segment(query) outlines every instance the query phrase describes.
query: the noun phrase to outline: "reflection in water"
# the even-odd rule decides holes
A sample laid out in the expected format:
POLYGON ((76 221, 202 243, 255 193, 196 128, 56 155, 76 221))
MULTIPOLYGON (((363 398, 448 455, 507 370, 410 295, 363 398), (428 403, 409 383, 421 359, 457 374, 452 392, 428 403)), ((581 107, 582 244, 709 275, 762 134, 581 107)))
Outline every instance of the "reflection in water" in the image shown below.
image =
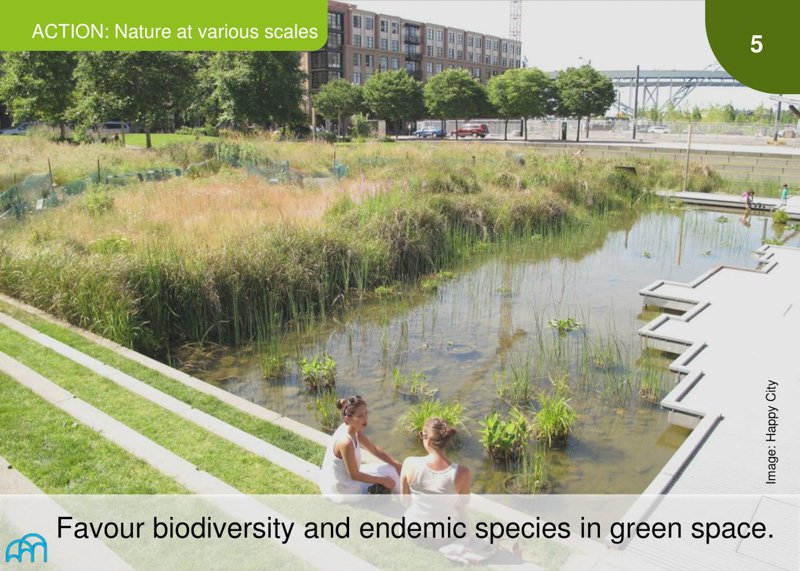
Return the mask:
POLYGON ((577 431, 562 449, 548 452, 550 491, 560 493, 638 493, 646 487, 689 433, 667 424, 666 413, 649 401, 654 395, 656 401, 674 386, 675 376, 666 369, 671 358, 643 351, 637 330, 657 314, 642 308, 639 290, 656 279, 690 281, 718 263, 754 267, 753 250, 761 244, 761 223, 747 227, 720 213, 690 210, 678 213, 652 213, 641 217, 615 216, 565 232, 555 238, 534 237, 470 263, 433 293, 409 289, 394 297, 354 304, 346 313, 303 333, 291 333, 276 341, 261 355, 245 350, 216 357, 216 365, 195 374, 234 393, 318 428, 309 403, 313 401, 297 380, 296 359, 329 353, 337 362, 337 394, 362 394, 370 404, 370 437, 397 457, 421 453, 420 445, 393 430, 397 419, 411 402, 394 391, 391 372, 396 368, 405 374, 418 370, 443 400, 457 400, 464 406, 469 432, 453 456, 473 469, 476 491, 503 492, 508 469, 491 464, 479 444, 478 422, 494 410, 505 411, 510 407, 497 396, 496 379, 525 368, 537 390, 548 390, 551 378, 568 374, 573 393, 571 403, 579 416, 577 431), (549 320, 575 318, 583 327, 561 338, 548 324, 549 320), (284 375, 264 375, 264 362, 277 364, 284 375))

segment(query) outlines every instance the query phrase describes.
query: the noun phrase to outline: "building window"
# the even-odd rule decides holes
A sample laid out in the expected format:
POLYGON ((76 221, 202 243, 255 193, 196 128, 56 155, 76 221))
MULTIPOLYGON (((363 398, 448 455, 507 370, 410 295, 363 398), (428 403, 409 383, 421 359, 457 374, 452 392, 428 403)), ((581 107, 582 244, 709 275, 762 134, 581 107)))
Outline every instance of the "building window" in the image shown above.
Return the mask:
POLYGON ((373 29, 374 21, 372 17, 367 16, 365 19, 365 27, 368 31, 373 29))
POLYGON ((380 22, 380 31, 383 32, 388 32, 388 21, 386 20, 381 19, 380 22))
POLYGON ((361 72, 354 72, 353 75, 353 83, 357 85, 360 85, 362 80, 361 72))
POLYGON ((354 47, 361 47, 362 43, 362 39, 361 35, 354 35, 353 38, 353 43, 354 47))
POLYGON ((503 67, 507 67, 507 58, 503 57, 505 58, 502 58, 502 65, 503 67))
POLYGON ((340 48, 342 46, 343 38, 343 34, 340 32, 329 32, 328 36, 328 40, 326 46, 327 48, 336 49, 340 48))
POLYGON ((437 29, 436 32, 436 41, 439 42, 443 42, 443 30, 439 29, 437 29))
POLYGON ((454 59, 454 52, 455 52, 454 48, 449 48, 448 51, 448 58, 450 59, 454 59))
POLYGON ((479 68, 475 68, 474 73, 475 71, 475 77, 477 78, 481 78, 481 69, 479 68))
POLYGON ((373 55, 367 54, 365 56, 365 66, 368 67, 373 67, 374 59, 373 55))
POLYGON ((426 48, 426 55, 432 57, 434 53, 433 48, 433 46, 429 45, 427 45, 426 48))
POLYGON ((399 69, 399 59, 397 58, 392 58, 391 61, 391 69, 395 70, 399 69))
POLYGON ((391 45, 391 50, 394 52, 399 52, 400 50, 400 44, 399 40, 392 40, 391 45))
POLYGON ((399 26, 398 22, 394 21, 392 23, 392 34, 398 34, 399 32, 399 26))
POLYGON ((328 52, 328 67, 341 68, 341 52, 328 52))
POLYGON ((388 39, 384 38, 380 38, 380 49, 384 50, 388 50, 388 39))
POLYGON ((430 42, 431 41, 434 39, 434 32, 433 28, 428 28, 427 31, 427 38, 430 42))
POLYGON ((464 51, 458 50, 457 53, 457 59, 459 60, 463 60, 464 57, 463 52, 464 51))
POLYGON ((455 40, 454 32, 448 32, 448 43, 452 44, 455 40))
POLYGON ((433 72, 433 63, 431 62, 427 62, 426 65, 426 70, 428 74, 432 74, 433 72))
POLYGON ((458 34, 456 38, 457 42, 457 45, 461 46, 462 44, 463 46, 463 36, 462 34, 458 34))
POLYGON ((471 52, 467 52, 467 60, 468 62, 472 62, 473 60, 473 53, 471 52))
POLYGON ((488 55, 486 55, 485 58, 485 62, 487 65, 491 64, 491 57, 488 55))
POLYGON ((380 59, 380 69, 383 70, 387 70, 388 68, 388 58, 385 56, 381 56, 380 59))
POLYGON ((497 40, 493 40, 492 45, 493 43, 493 51, 498 51, 498 42, 497 40))
POLYGON ((353 28, 361 28, 361 16, 359 15, 354 15, 353 18, 353 28))
POLYGON ((359 53, 354 53, 353 56, 353 65, 356 66, 360 66, 361 64, 361 54, 359 53))
POLYGON ((374 46, 374 39, 371 35, 367 35, 366 38, 366 48, 368 48, 372 49, 374 46))
POLYGON ((508 51, 508 45, 505 43, 502 44, 502 49, 503 53, 507 53, 508 51))
POLYGON ((469 35, 467 39, 467 46, 469 47, 473 47, 474 45, 474 40, 473 36, 469 35))
POLYGON ((441 73, 443 70, 443 65, 440 63, 436 63, 435 65, 435 69, 436 73, 441 73))
POLYGON ((474 47, 481 48, 482 46, 482 39, 481 37, 477 37, 476 40, 476 46, 474 47))
POLYGON ((436 57, 443 58, 444 56, 444 48, 442 47, 437 47, 436 50, 436 57))
POLYGON ((330 12, 328 14, 328 29, 341 30, 343 29, 343 14, 330 12))

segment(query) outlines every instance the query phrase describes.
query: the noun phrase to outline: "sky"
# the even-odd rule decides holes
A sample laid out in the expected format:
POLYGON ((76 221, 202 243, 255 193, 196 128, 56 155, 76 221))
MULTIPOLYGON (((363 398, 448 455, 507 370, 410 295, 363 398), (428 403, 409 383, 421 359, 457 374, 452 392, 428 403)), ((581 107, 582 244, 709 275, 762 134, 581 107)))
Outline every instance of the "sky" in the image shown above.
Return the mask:
MULTIPOLYGON (((669 70, 674 69, 702 70, 717 62, 705 34, 704 0, 522 0, 522 33, 523 53, 530 66, 550 71, 591 63, 598 70, 634 70, 637 64, 643 69, 669 70)), ((510 5, 509 0, 344 0, 368 10, 505 37, 509 37, 510 5)), ((744 87, 696 89, 685 103, 689 105, 732 104, 737 107, 753 108, 761 103, 768 107, 776 105, 769 95, 744 87)))

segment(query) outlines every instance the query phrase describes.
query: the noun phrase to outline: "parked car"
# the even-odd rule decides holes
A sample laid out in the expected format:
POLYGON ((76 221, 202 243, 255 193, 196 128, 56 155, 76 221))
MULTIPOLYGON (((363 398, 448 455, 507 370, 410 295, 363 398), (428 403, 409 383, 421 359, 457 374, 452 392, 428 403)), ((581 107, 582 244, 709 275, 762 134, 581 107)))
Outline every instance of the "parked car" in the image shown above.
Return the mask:
POLYGON ((475 138, 479 137, 484 138, 489 134, 489 130, 487 124, 477 123, 466 123, 450 134, 453 136, 464 137, 471 136, 475 138))
POLYGON ((12 135, 20 136, 28 134, 28 131, 34 128, 40 124, 37 122, 24 122, 20 123, 13 127, 5 130, 0 131, 0 135, 12 135))
POLYGON ((130 127, 127 123, 120 121, 107 121, 93 128, 90 133, 102 139, 110 138, 130 133, 130 127))
POLYGON ((663 125, 653 125, 647 128, 647 133, 660 134, 670 134, 671 130, 667 127, 663 125))
POLYGON ((426 127, 411 133, 418 138, 426 138, 430 137, 437 138, 443 138, 446 136, 446 132, 439 128, 430 127, 426 127))

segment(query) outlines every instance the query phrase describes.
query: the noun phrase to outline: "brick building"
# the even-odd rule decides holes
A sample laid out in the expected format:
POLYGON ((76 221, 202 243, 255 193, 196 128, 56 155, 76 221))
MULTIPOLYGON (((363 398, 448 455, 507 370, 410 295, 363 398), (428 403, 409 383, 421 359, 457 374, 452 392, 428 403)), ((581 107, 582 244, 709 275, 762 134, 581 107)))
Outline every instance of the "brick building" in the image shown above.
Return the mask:
POLYGON ((464 69, 485 84, 492 76, 501 74, 507 69, 521 67, 521 42, 495 36, 429 23, 425 23, 359 9, 356 5, 328 0, 328 41, 320 51, 303 53, 301 66, 309 74, 310 90, 313 94, 326 82, 343 77, 354 84, 363 84, 371 75, 380 71, 406 69, 411 76, 423 82, 436 74, 448 69, 464 69))

